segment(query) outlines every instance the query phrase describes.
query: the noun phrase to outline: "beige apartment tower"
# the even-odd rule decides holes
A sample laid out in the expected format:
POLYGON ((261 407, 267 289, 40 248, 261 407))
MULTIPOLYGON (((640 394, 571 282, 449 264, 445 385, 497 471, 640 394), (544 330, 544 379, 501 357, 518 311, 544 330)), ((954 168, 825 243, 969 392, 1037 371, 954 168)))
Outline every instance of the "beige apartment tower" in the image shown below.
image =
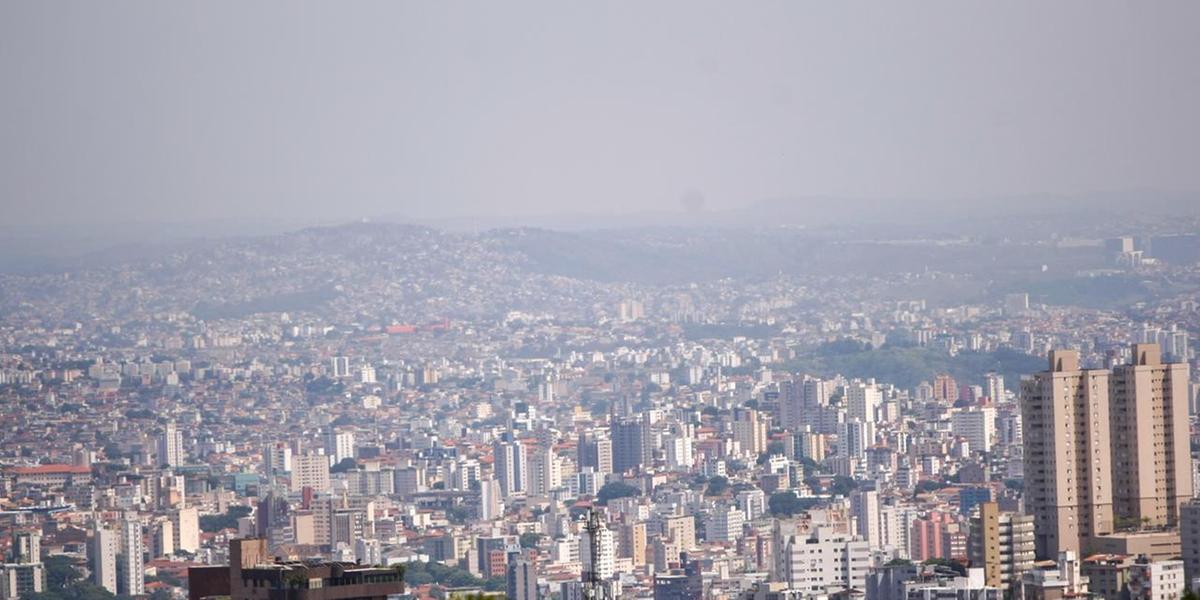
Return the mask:
POLYGON ((1068 549, 1082 555, 1094 538, 1150 527, 1177 525, 1179 505, 1190 497, 1191 477, 1188 443, 1186 388, 1188 374, 1186 364, 1162 364, 1156 346, 1136 344, 1133 363, 1114 370, 1080 369, 1078 352, 1065 350, 1051 351, 1048 369, 1021 383, 1021 404, 1024 432, 1026 505, 1035 520, 1037 557, 1051 558, 1068 549))
POLYGON ((1138 526, 1161 527, 1178 527, 1180 505, 1190 500, 1193 495, 1188 414, 1188 367, 1186 363, 1162 364, 1159 344, 1136 344, 1133 348, 1133 363, 1114 368, 1110 384, 1112 399, 1110 420, 1113 431, 1114 515, 1118 529, 1138 526))
POLYGON ((997 502, 985 502, 978 505, 978 511, 971 517, 968 553, 972 566, 981 566, 984 570, 985 584, 1005 591, 1020 585, 1023 573, 1033 568, 1035 556, 1034 518, 1030 515, 1000 511, 997 502))
POLYGON ((1081 540, 1113 531, 1111 456, 1108 379, 1110 374, 1107 370, 1080 370, 1078 352, 1057 350, 1049 354, 1049 369, 1021 382, 1021 403, 1024 432, 1025 489, 1027 510, 1034 515, 1036 552, 1039 557, 1053 557, 1063 550, 1081 551, 1081 540))

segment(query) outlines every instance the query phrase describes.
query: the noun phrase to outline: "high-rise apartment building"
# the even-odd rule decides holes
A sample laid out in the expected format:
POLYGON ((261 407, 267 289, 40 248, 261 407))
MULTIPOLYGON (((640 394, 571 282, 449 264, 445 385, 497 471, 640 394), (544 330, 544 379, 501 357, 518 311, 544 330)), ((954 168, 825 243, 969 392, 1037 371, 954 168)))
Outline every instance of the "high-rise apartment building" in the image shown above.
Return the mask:
POLYGON ((1180 517, 1181 557, 1184 562, 1187 583, 1193 590, 1200 586, 1197 581, 1200 576, 1200 498, 1184 504, 1180 509, 1180 517))
POLYGON ((802 381, 785 381, 780 384, 780 420, 783 427, 788 430, 797 431, 808 425, 815 429, 819 423, 819 415, 821 408, 827 406, 832 389, 832 383, 816 378, 807 377, 802 381))
POLYGON ((329 457, 334 465, 348 458, 351 459, 355 458, 355 440, 353 432, 345 431, 330 430, 325 434, 323 442, 325 454, 329 457))
POLYGON ((540 600, 540 595, 538 590, 536 569, 534 563, 524 559, 512 560, 508 565, 506 574, 507 592, 506 598, 510 600, 540 600))
POLYGON ((503 515, 504 507, 499 483, 494 478, 485 478, 480 481, 480 509, 479 513, 481 521, 491 521, 498 518, 503 515))
POLYGON ((953 433, 967 440, 969 450, 973 453, 977 452, 990 453, 996 438, 996 410, 992 407, 981 407, 977 406, 958 410, 952 414, 951 422, 953 433))
POLYGON ((613 472, 613 464, 612 441, 606 437, 604 432, 591 431, 581 434, 577 450, 577 461, 580 468, 591 467, 598 473, 608 474, 613 472))
POLYGON ((968 555, 972 565, 983 567, 986 585, 1006 590, 1021 583, 1022 574, 1033 567, 1035 555, 1034 520, 1031 515, 1000 511, 996 502, 984 502, 978 505, 976 513, 971 517, 968 547, 968 555))
POLYGON ((876 490, 855 490, 851 495, 851 513, 854 518, 856 533, 873 548, 880 546, 881 542, 881 531, 879 496, 876 490))
POLYGON ((183 433, 179 430, 174 422, 170 422, 165 425, 163 433, 159 437, 157 441, 157 463, 160 465, 165 465, 173 467, 183 464, 185 457, 183 446, 183 433))
POLYGON ((952 404, 958 400, 959 396, 959 390, 958 385, 954 378, 946 373, 935 377, 932 386, 932 396, 934 401, 943 404, 952 404))
POLYGON ((734 410, 734 420, 731 425, 734 441, 738 442, 740 448, 743 453, 756 457, 766 450, 768 429, 770 424, 765 415, 756 410, 740 408, 734 410))
POLYGON ((329 458, 318 454, 303 454, 293 457, 290 484, 290 491, 299 492, 308 487, 317 492, 326 492, 331 488, 329 458))
POLYGON ((985 387, 984 392, 987 397, 994 403, 1004 400, 1005 392, 1005 384, 1003 375, 992 372, 985 375, 985 387))
POLYGON ((649 439, 649 426, 639 419, 635 418, 614 418, 610 424, 610 437, 612 444, 612 467, 614 473, 623 473, 630 470, 637 470, 649 463, 652 455, 649 439))
POLYGON ((1158 346, 1137 343, 1133 349, 1133 363, 1112 370, 1080 369, 1078 352, 1059 350, 1050 352, 1050 368, 1023 382, 1021 388, 1026 503, 1035 518, 1037 556, 1052 557, 1065 550, 1079 553, 1091 539, 1145 526, 1175 527, 1178 523, 1179 507, 1192 493, 1187 423, 1187 365, 1162 363, 1158 346))
POLYGON ((1110 383, 1113 456, 1113 517, 1120 522, 1150 526, 1177 527, 1180 506, 1192 498, 1191 456, 1189 447, 1188 396, 1188 366, 1184 363, 1163 364, 1159 347, 1152 344, 1136 344, 1133 349, 1132 364, 1114 367, 1110 383))
POLYGON ((200 534, 198 509, 194 507, 178 509, 172 516, 173 548, 195 554, 200 548, 200 534))
POLYGON ((504 496, 526 492, 528 487, 529 471, 525 448, 522 443, 514 441, 497 441, 493 446, 495 474, 504 496))
POLYGON ((349 357, 344 356, 335 356, 331 358, 331 374, 333 378, 337 378, 346 377, 350 375, 349 357))
POLYGON ((121 523, 121 544, 123 548, 124 559, 120 566, 119 581, 118 586, 122 594, 130 596, 139 596, 145 594, 145 566, 144 557, 145 547, 141 523, 138 519, 136 513, 127 513, 121 523))
POLYGON ((528 458, 529 476, 527 494, 539 496, 545 496, 562 485, 561 466, 559 459, 552 444, 534 450, 528 458))
POLYGON ((785 583, 805 596, 830 594, 850 588, 861 590, 865 588, 866 578, 870 565, 870 549, 868 543, 824 525, 807 529, 797 521, 776 521, 774 533, 775 565, 772 580, 785 583))
POLYGON ((724 542, 735 541, 742 536, 742 532, 745 519, 744 513, 735 506, 720 506, 713 510, 705 522, 705 532, 707 541, 724 542))
POLYGON ((1034 515, 1036 530, 1036 551, 1039 557, 1053 557, 1065 549, 1080 553, 1083 539, 1113 531, 1112 499, 1113 495, 1111 460, 1109 371, 1080 369, 1078 352, 1057 349, 1049 354, 1049 369, 1021 382, 1026 509, 1034 515))
POLYGON ((94 584, 105 589, 114 594, 119 593, 118 584, 117 563, 116 559, 118 547, 117 537, 114 532, 98 524, 94 529, 89 558, 92 575, 92 580, 94 584))
POLYGON ((839 428, 838 449, 838 454, 843 457, 861 459, 865 458, 866 449, 874 444, 875 430, 874 423, 855 420, 841 424, 839 428))
POLYGON ((883 401, 882 391, 872 382, 855 382, 846 386, 845 393, 847 408, 847 419, 865 422, 876 422, 877 417, 876 411, 883 401))

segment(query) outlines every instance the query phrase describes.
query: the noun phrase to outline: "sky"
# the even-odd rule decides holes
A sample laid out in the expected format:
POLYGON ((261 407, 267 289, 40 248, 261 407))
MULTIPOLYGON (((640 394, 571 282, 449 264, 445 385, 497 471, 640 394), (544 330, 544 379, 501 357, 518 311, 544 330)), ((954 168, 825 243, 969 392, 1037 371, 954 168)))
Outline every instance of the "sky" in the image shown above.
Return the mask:
POLYGON ((31 224, 260 219, 456 218, 480 215, 611 214, 683 210, 684 203, 720 211, 780 198, 800 205, 816 197, 986 200, 1016 194, 1071 194, 1130 189, 1200 190, 1200 67, 1200 3, 1192 2, 591 2, 149 2, 12 1, 0 3, 0 195, 6 213, 31 224))

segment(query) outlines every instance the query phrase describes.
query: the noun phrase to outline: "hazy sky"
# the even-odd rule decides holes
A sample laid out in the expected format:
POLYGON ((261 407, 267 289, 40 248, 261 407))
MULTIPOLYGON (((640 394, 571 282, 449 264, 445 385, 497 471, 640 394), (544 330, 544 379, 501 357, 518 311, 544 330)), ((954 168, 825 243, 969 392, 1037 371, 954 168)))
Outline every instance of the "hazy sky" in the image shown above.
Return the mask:
POLYGON ((768 198, 837 195, 867 197, 986 196, 1036 192, 1067 193, 1129 188, 1200 189, 1200 2, 562 2, 325 2, 44 2, 0 2, 0 196, 6 213, 35 221, 294 217, 336 219, 387 214, 427 217, 512 213, 678 210, 685 191, 699 190, 710 208, 737 207, 768 198))

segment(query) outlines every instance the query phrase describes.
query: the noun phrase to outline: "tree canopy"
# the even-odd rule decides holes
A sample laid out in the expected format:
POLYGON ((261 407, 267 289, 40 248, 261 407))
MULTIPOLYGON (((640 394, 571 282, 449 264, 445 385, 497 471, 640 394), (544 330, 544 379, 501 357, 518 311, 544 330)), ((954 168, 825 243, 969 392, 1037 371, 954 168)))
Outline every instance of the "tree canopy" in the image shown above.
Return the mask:
POLYGON ((606 484, 598 491, 597 498, 597 502, 602 505, 606 505, 610 500, 627 497, 639 496, 641 492, 638 488, 621 482, 611 482, 606 484))

